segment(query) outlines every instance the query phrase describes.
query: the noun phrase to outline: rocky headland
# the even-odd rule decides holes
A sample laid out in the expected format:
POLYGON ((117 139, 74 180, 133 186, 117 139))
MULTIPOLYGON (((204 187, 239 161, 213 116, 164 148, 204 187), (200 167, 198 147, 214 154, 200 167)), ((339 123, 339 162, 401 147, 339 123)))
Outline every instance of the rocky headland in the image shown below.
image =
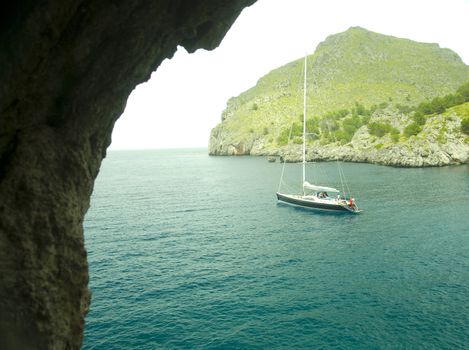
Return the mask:
MULTIPOLYGON (((468 136, 461 132, 461 123, 462 117, 454 110, 450 110, 444 113, 429 118, 418 135, 414 135, 408 138, 402 137, 396 142, 389 133, 381 137, 371 135, 367 126, 363 125, 357 130, 349 143, 343 144, 336 142, 321 144, 320 140, 309 140, 307 146, 307 161, 325 161, 338 160, 352 162, 362 162, 401 167, 420 167, 452 165, 469 163, 469 149, 468 136)), ((278 156, 288 162, 300 162, 302 158, 302 145, 290 142, 286 145, 278 147, 273 147, 263 138, 253 137, 247 141, 237 141, 236 136, 226 132, 221 128, 215 128, 212 132, 209 151, 210 155, 236 156, 241 155, 264 156, 278 156)), ((401 132, 413 121, 409 115, 389 112, 382 114, 378 114, 370 118, 370 122, 387 122, 401 132)))
MULTIPOLYGON (((436 44, 420 43, 371 32, 355 26, 342 33, 329 36, 308 58, 307 101, 307 158, 311 161, 343 160, 353 162, 363 162, 404 167, 442 166, 469 163, 469 67, 453 51, 441 48, 436 44)), ((228 156, 244 155, 263 156, 279 156, 290 162, 300 161, 302 149, 303 97, 303 58, 272 71, 260 79, 254 87, 229 100, 222 116, 222 121, 211 131, 208 154, 228 156)))

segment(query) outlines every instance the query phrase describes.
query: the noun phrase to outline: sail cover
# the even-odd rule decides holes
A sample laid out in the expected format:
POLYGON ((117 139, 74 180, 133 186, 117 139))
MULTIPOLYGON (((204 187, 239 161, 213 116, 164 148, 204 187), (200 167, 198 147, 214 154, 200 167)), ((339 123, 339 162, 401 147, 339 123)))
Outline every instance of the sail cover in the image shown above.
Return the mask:
POLYGON ((303 188, 308 189, 319 192, 332 192, 339 193, 340 191, 334 188, 322 186, 315 185, 311 184, 307 181, 306 180, 303 184, 303 188))

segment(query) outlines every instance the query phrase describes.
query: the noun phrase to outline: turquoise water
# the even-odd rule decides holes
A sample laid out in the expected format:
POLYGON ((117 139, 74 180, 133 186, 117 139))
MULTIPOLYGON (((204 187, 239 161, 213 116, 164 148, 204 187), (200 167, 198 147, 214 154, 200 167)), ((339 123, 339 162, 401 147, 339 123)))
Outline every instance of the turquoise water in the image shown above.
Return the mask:
MULTIPOLYGON (((275 196, 281 171, 280 163, 268 163, 265 158, 243 157, 208 157, 205 150, 109 152, 97 179, 90 209, 85 220, 85 233, 90 269, 90 285, 93 295, 91 309, 86 319, 84 349, 432 349, 461 349, 469 347, 469 166, 422 169, 403 169, 363 164, 342 163, 353 194, 364 213, 359 215, 318 214, 311 211, 276 204, 275 196)), ((308 172, 318 180, 339 187, 335 163, 309 164, 308 172)), ((291 184, 300 183, 300 165, 287 163, 285 181, 291 184)))

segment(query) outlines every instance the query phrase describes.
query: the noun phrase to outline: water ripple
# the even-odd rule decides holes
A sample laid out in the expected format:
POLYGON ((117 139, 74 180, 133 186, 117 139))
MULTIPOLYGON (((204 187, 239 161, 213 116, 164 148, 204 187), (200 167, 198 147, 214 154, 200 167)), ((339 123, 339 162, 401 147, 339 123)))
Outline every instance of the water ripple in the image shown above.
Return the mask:
MULTIPOLYGON (((469 222, 466 202, 469 197, 469 166, 428 169, 398 169, 362 164, 342 164, 365 211, 363 215, 353 216, 313 214, 309 211, 276 204, 274 195, 281 169, 280 165, 268 163, 262 158, 212 158, 199 151, 181 151, 110 152, 98 178, 85 224, 85 229, 90 268, 90 285, 93 295, 91 309, 86 321, 84 349, 357 349, 463 349, 469 347, 469 222), (439 197, 440 188, 444 189, 445 197, 439 197)), ((287 180, 297 180, 298 166, 290 163, 286 170, 287 180)), ((334 162, 321 165, 333 174, 334 162)), ((340 179, 327 178, 331 185, 340 179)))

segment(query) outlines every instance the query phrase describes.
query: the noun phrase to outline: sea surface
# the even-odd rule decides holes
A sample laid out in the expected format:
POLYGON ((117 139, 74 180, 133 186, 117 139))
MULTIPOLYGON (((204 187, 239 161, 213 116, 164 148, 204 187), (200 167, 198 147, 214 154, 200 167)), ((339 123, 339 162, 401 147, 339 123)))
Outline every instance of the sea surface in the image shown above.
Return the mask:
MULTIPOLYGON (((85 234, 89 263, 92 304, 87 318, 83 349, 469 349, 469 166, 417 169, 394 168, 375 165, 333 162, 308 164, 307 177, 323 185, 342 187, 337 168, 343 168, 351 193, 364 212, 360 214, 326 214, 277 204, 275 195, 283 166, 278 163, 268 163, 264 157, 209 157, 205 150, 109 151, 98 177, 85 223, 85 234)), ((286 164, 284 180, 287 188, 299 188, 301 181, 301 164, 286 164)))

